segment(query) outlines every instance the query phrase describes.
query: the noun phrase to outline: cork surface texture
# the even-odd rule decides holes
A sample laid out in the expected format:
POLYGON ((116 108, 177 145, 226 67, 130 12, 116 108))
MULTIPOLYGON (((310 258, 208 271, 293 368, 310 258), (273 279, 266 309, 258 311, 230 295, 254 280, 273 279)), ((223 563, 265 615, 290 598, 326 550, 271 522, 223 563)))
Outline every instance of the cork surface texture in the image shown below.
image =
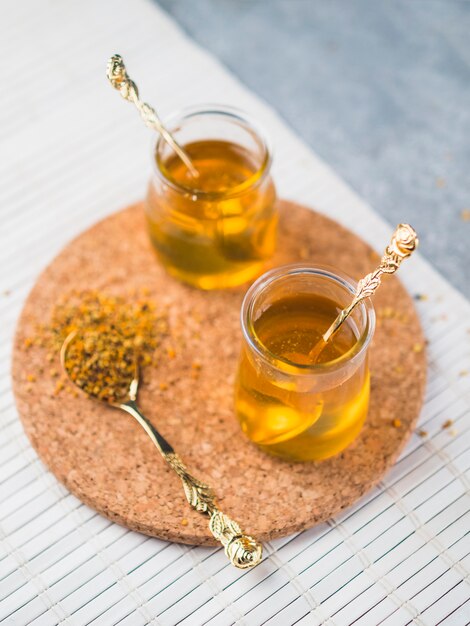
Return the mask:
MULTIPOLYGON (((13 354, 12 375, 16 403, 27 435, 43 462, 76 497, 113 521, 152 536, 183 543, 211 545, 215 543, 208 529, 208 518, 192 510, 186 502, 179 477, 172 473, 140 426, 127 414, 89 399, 66 392, 54 396, 55 382, 45 361, 45 349, 25 346, 25 340, 35 334, 38 323, 48 323, 52 307, 60 295, 72 289, 93 289, 125 295, 132 288, 147 288, 151 299, 168 308, 170 326, 176 337, 174 359, 165 354, 157 367, 145 370, 138 398, 142 410, 180 454, 190 471, 213 487, 221 510, 238 521, 244 530, 263 541, 305 529, 327 519, 351 505, 376 484, 395 461, 414 428, 422 404, 426 372, 424 338, 412 300, 396 276, 386 279, 373 300, 379 321, 371 349, 371 403, 367 421, 358 439, 340 455, 318 463, 291 463, 266 455, 251 444, 241 431, 233 411, 233 385, 241 339, 239 312, 246 286, 231 291, 203 292, 181 284, 167 275, 156 259, 147 236, 142 204, 134 205, 103 220, 71 242, 41 275, 28 298, 18 324, 13 354), (201 363, 197 375, 192 364, 201 363)), ((379 258, 364 242, 332 220, 299 205, 282 200, 279 244, 272 266, 301 261, 333 265, 357 279, 373 269, 379 258)))

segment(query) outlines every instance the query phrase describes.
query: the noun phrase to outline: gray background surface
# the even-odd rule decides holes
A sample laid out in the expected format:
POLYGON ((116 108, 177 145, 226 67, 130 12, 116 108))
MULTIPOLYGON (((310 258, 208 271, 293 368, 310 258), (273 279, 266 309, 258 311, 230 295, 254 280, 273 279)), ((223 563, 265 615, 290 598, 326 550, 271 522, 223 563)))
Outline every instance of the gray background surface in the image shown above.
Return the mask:
POLYGON ((250 88, 268 101, 320 156, 391 224, 409 220, 418 231, 421 239, 421 251, 453 284, 470 298, 470 222, 462 221, 461 212, 470 206, 470 1, 452 0, 156 0, 199 43, 214 54, 250 88))

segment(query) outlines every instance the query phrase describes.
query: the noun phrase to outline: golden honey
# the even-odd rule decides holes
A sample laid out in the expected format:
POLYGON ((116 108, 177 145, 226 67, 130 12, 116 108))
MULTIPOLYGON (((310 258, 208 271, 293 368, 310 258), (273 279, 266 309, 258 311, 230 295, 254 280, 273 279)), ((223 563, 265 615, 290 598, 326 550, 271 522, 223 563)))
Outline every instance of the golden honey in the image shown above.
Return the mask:
MULTIPOLYGON (((175 154, 158 148, 155 156, 156 172, 150 184, 147 199, 147 221, 151 240, 160 260, 168 272, 184 282, 203 289, 229 288, 248 281, 261 273, 267 260, 271 257, 275 250, 278 215, 275 205, 275 188, 269 175, 270 157, 265 146, 239 122, 235 134, 227 133, 231 140, 222 137, 225 125, 235 123, 224 114, 223 125, 214 121, 214 132, 219 132, 222 138, 202 138, 181 143, 199 174, 197 178, 193 178, 184 164, 175 154)), ((189 134, 187 138, 210 133, 210 126, 189 134)), ((192 118, 193 125, 198 121, 192 118)))
MULTIPOLYGON (((369 373, 364 338, 360 325, 365 319, 367 327, 367 311, 346 321, 338 332, 328 343, 315 364, 311 364, 308 357, 309 352, 332 322, 347 300, 347 293, 342 292, 340 302, 335 298, 336 292, 326 288, 329 280, 324 274, 319 281, 315 275, 300 276, 293 276, 292 290, 288 288, 289 282, 285 281, 279 295, 259 303, 259 312, 244 303, 245 343, 242 349, 237 377, 235 395, 236 412, 244 432, 255 443, 267 452, 289 459, 303 461, 324 459, 340 452, 357 437, 367 416, 369 400, 369 373)), ((245 301, 254 296, 248 292, 245 301)), ((365 333, 370 333, 372 321, 365 333)))

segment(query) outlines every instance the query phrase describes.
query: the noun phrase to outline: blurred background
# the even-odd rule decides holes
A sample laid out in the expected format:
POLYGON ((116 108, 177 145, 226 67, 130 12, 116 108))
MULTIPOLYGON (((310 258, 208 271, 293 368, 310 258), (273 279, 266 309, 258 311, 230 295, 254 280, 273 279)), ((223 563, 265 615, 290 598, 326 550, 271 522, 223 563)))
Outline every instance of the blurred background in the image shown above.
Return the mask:
POLYGON ((420 232, 422 253, 458 288, 470 298, 470 2, 455 0, 353 0, 154 0, 178 21, 190 36, 214 54, 251 89, 274 107, 316 153, 393 225, 405 219, 420 232))

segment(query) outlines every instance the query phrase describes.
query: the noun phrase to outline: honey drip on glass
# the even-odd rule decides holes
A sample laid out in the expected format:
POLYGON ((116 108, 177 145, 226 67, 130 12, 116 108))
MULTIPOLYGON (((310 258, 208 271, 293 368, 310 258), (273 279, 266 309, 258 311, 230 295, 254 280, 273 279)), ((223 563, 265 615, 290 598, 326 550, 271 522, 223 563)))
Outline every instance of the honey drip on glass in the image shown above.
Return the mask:
MULTIPOLYGON (((366 360, 350 377, 340 376, 334 379, 328 389, 317 393, 314 387, 309 389, 304 380, 301 388, 295 377, 285 378, 272 376, 269 371, 254 365, 245 349, 242 354, 236 389, 236 409, 243 429, 249 438, 269 452, 298 460, 319 460, 335 454, 351 442, 358 434, 366 417, 369 398, 369 374, 366 360)), ((302 294, 283 298, 272 304, 254 323, 254 331, 260 342, 282 369, 291 366, 299 366, 307 371, 311 364, 308 358, 309 352, 342 308, 332 300, 323 296, 302 294)), ((357 343, 357 333, 353 320, 347 320, 321 353, 316 365, 330 363, 346 353, 357 343)))

